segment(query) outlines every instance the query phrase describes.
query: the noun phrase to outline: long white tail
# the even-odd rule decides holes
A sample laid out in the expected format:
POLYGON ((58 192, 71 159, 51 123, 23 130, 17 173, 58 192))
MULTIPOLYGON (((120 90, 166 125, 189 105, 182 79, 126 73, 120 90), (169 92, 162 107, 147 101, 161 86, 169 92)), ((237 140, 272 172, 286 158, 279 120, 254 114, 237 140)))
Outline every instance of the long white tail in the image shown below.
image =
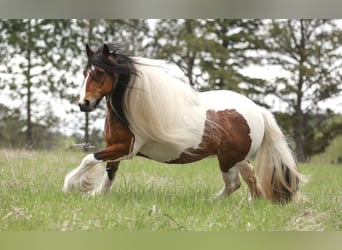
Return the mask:
POLYGON ((265 123, 265 132, 262 144, 256 155, 256 172, 259 179, 262 190, 267 199, 277 202, 288 202, 299 197, 299 182, 306 182, 306 178, 298 172, 298 168, 297 163, 283 133, 282 132, 272 114, 262 107, 261 109, 265 123))

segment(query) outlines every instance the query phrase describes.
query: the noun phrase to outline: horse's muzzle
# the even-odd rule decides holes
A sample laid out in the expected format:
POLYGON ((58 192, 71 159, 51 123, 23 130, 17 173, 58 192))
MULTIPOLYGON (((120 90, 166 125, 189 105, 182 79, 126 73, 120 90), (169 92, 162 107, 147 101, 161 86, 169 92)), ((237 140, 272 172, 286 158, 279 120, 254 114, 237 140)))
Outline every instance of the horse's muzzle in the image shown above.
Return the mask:
POLYGON ((92 102, 86 99, 85 99, 81 101, 79 101, 79 106, 81 111, 84 112, 89 112, 94 111, 100 102, 102 98, 98 99, 92 102))
POLYGON ((84 100, 81 102, 79 102, 79 106, 81 111, 84 112, 89 112, 93 110, 93 105, 91 105, 90 101, 85 99, 86 100, 84 100))

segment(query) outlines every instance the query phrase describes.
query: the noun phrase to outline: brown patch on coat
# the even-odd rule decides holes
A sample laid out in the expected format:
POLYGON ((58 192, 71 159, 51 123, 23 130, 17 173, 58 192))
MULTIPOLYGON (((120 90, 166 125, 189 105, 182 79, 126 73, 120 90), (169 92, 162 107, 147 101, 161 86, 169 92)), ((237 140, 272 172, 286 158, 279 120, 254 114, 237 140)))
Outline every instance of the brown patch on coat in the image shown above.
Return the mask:
POLYGON ((115 160, 119 158, 130 154, 134 143, 135 138, 134 135, 127 126, 123 124, 121 120, 117 117, 111 109, 110 105, 107 101, 107 113, 105 123, 105 131, 104 133, 107 145, 105 149, 101 151, 94 153, 94 157, 99 160, 107 161, 110 160, 115 160))
POLYGON ((244 160, 249 151, 251 146, 250 129, 247 122, 242 115, 235 110, 226 109, 222 111, 207 110, 204 132, 202 137, 202 141, 197 149, 191 148, 182 153, 179 158, 168 162, 169 163, 183 164, 200 160, 211 155, 217 155, 219 160, 221 172, 226 172, 237 163, 244 160))

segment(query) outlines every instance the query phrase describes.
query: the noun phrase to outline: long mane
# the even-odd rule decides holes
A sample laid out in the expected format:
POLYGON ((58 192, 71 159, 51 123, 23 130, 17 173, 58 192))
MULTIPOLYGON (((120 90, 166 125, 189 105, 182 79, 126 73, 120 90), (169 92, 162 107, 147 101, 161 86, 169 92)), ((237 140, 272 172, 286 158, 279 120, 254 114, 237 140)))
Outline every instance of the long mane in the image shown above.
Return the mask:
POLYGON ((190 87, 186 82, 186 78, 178 67, 165 61, 142 58, 133 58, 134 64, 137 74, 131 80, 125 95, 124 102, 124 111, 133 132, 138 135, 148 142, 152 143, 156 142, 161 143, 170 144, 180 151, 190 147, 193 140, 193 135, 192 131, 186 133, 185 130, 201 127, 204 120, 201 110, 199 97, 197 92, 190 87))
POLYGON ((87 67, 94 65, 101 67, 110 74, 117 74, 118 78, 110 96, 112 107, 122 121, 137 135, 147 143, 156 143, 170 145, 181 152, 193 145, 193 138, 195 134, 199 139, 202 135, 193 133, 202 133, 197 129, 204 126, 205 117, 198 94, 187 82, 187 79, 181 70, 174 64, 162 60, 158 60, 129 56, 124 54, 120 51, 120 47, 114 44, 108 44, 110 55, 116 59, 116 63, 102 55, 103 46, 100 46, 92 57, 88 59, 87 67))
POLYGON ((112 108, 118 117, 124 124, 128 126, 129 122, 123 109, 123 99, 129 84, 131 80, 136 74, 135 63, 133 58, 121 52, 120 46, 113 44, 107 44, 111 56, 115 57, 115 62, 114 62, 103 55, 103 45, 97 48, 97 49, 92 57, 88 58, 87 67, 89 69, 92 65, 101 67, 102 68, 111 75, 116 75, 118 78, 115 85, 113 85, 113 89, 111 95, 108 97, 112 108))

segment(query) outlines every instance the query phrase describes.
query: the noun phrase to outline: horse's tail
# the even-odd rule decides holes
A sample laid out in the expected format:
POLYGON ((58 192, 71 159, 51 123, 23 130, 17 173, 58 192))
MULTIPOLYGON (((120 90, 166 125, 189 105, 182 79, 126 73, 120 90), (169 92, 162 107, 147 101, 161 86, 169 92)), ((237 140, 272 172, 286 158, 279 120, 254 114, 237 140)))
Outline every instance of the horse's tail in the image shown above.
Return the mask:
POLYGON ((299 184, 301 181, 305 181, 305 177, 299 173, 297 163, 288 145, 285 137, 271 113, 262 107, 261 110, 265 124, 265 132, 263 141, 256 155, 256 170, 264 196, 268 199, 275 202, 287 202, 295 199, 299 197, 299 184))

